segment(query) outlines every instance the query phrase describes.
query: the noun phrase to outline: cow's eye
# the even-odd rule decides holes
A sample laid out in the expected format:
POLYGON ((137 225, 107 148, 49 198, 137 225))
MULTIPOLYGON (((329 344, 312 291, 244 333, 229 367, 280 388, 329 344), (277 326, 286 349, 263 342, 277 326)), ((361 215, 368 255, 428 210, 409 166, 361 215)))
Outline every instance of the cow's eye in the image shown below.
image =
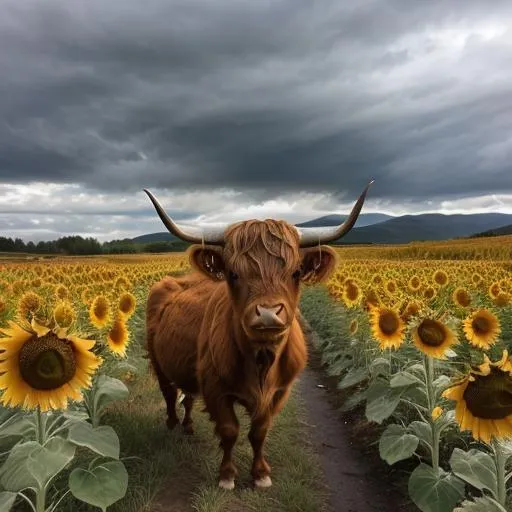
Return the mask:
POLYGON ((237 280, 239 278, 238 274, 232 271, 230 271, 229 274, 229 280, 233 282, 237 280))
POLYGON ((301 274, 301 270, 300 269, 296 270, 292 275, 293 280, 294 279, 298 279, 299 278, 301 274))

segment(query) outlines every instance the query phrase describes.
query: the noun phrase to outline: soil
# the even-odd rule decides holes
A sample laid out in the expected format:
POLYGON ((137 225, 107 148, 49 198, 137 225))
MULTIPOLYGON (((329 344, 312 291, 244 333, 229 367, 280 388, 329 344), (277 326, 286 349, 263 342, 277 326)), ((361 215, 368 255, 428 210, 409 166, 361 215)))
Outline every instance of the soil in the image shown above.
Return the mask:
MULTIPOLYGON (((416 510, 403 494, 400 470, 393 469, 380 459, 377 444, 382 427, 366 421, 364 411, 360 409, 344 413, 337 412, 344 401, 343 393, 336 389, 338 379, 329 377, 321 365, 320 356, 310 344, 310 357, 308 366, 298 382, 301 399, 305 402, 309 427, 311 431, 310 441, 319 456, 325 478, 325 483, 330 492, 330 508, 337 512, 403 512, 416 510)), ((315 336, 310 331, 308 336, 315 336)))

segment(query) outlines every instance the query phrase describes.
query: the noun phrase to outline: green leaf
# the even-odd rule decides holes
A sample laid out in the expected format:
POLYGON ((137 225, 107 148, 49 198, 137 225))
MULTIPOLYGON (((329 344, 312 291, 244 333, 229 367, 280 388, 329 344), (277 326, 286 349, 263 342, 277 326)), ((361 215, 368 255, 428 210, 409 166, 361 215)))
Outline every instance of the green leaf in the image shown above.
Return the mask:
POLYGON ((390 387, 394 388, 411 386, 413 385, 424 384, 419 382, 418 378, 410 373, 403 371, 394 375, 390 381, 390 387))
POLYGON ((431 425, 422 421, 414 421, 409 425, 409 429, 411 429, 418 438, 430 448, 432 447, 432 430, 431 425))
POLYGON ((464 497, 465 491, 464 483, 456 477, 440 468, 437 472, 430 466, 422 463, 411 473, 408 484, 409 495, 418 508, 423 512, 452 512, 456 504, 464 497))
POLYGON ((27 466, 30 473, 36 480, 41 488, 45 486, 48 482, 64 469, 67 465, 74 458, 76 447, 66 440, 60 437, 54 437, 47 442, 42 446, 38 444, 28 455, 27 466))
POLYGON ((441 376, 434 380, 433 384, 436 391, 439 394, 447 388, 451 383, 451 379, 446 375, 441 375, 441 376))
POLYGON ((379 443, 379 450, 381 458, 391 465, 399 461, 411 457, 415 452, 419 443, 419 439, 413 434, 409 434, 403 426, 396 424, 391 424, 386 428, 381 437, 379 443))
POLYGON ((0 492, 0 510, 4 512, 8 512, 10 510, 14 503, 16 499, 18 493, 5 491, 4 492, 0 492))
POLYGON ((74 444, 80 446, 84 446, 103 456, 118 459, 120 450, 119 439, 114 429, 109 426, 102 426, 94 428, 89 423, 83 422, 73 424, 69 430, 68 440, 74 444))
POLYGON ((345 412, 350 411, 366 399, 367 395, 367 390, 362 390, 351 394, 344 404, 340 407, 340 411, 345 412))
POLYGON ((96 466, 89 470, 77 468, 72 471, 69 478, 69 487, 72 494, 77 498, 84 502, 100 508, 105 512, 107 507, 119 500, 125 496, 128 484, 128 474, 125 467, 121 461, 112 461, 96 466))
POLYGON ((25 436, 32 430, 34 430, 34 424, 30 417, 22 413, 17 412, 6 419, 0 425, 0 437, 3 438, 12 436, 21 437, 25 436))
POLYGON ((475 501, 470 501, 466 500, 462 503, 460 507, 455 508, 453 512, 507 512, 507 510, 495 500, 489 497, 481 497, 473 499, 475 501))
POLYGON ((81 421, 86 420, 90 417, 89 416, 85 411, 73 410, 64 410, 62 414, 63 417, 69 420, 76 421, 81 421))
POLYGON ((118 400, 122 400, 127 398, 129 394, 129 390, 123 382, 117 379, 104 375, 100 375, 97 380, 94 387, 94 409, 98 415, 109 403, 118 400))
POLYGON ((496 466, 492 457, 486 453, 477 449, 473 449, 466 452, 458 448, 455 448, 450 459, 450 465, 453 473, 466 482, 479 490, 486 489, 492 493, 494 497, 497 497, 497 473, 496 466))
POLYGON ((29 456, 34 449, 40 446, 36 441, 27 441, 29 442, 19 443, 12 448, 7 459, 0 469, 0 482, 5 490, 10 491, 17 492, 30 487, 37 488, 37 482, 33 475, 28 471, 27 462, 29 456))
POLYGON ((370 375, 375 378, 380 375, 388 375, 390 371, 390 363, 389 359, 380 357, 375 359, 371 363, 369 367, 370 375))
POLYGON ((344 389, 352 386, 359 383, 368 378, 368 372, 366 368, 357 368, 348 372, 342 380, 338 384, 338 389, 344 389))
POLYGON ((367 391, 366 416, 369 421, 373 421, 380 424, 383 421, 392 415, 400 401, 404 388, 390 388, 387 382, 381 379, 373 382, 367 391))

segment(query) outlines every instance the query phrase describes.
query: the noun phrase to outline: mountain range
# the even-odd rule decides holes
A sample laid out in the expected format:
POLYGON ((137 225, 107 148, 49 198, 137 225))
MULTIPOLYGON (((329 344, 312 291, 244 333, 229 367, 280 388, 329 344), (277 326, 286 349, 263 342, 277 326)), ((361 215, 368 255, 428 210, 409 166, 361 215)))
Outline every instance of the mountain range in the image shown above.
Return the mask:
MULTIPOLYGON (((415 241, 443 240, 476 236, 483 236, 488 232, 489 236, 500 234, 510 234, 512 230, 512 214, 492 213, 470 214, 430 214, 408 215, 394 217, 384 214, 361 214, 355 226, 339 243, 348 244, 394 244, 407 243, 415 241)), ((298 227, 332 226, 340 224, 346 217, 339 215, 328 215, 297 224, 298 227)), ((131 240, 136 243, 148 243, 162 241, 172 241, 177 239, 168 232, 159 232, 138 236, 131 240)))

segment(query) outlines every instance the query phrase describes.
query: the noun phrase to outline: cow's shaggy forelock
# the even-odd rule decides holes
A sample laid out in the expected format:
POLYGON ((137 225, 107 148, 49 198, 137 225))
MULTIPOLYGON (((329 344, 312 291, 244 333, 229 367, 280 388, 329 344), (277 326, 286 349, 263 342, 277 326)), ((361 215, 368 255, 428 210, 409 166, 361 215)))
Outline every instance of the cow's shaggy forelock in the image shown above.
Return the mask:
POLYGON ((299 244, 299 235, 294 227, 286 222, 268 219, 264 221, 254 220, 237 223, 229 227, 226 233, 226 242, 224 253, 228 266, 235 269, 244 275, 257 273, 261 276, 270 277, 285 273, 292 273, 297 267, 300 261, 299 244))

